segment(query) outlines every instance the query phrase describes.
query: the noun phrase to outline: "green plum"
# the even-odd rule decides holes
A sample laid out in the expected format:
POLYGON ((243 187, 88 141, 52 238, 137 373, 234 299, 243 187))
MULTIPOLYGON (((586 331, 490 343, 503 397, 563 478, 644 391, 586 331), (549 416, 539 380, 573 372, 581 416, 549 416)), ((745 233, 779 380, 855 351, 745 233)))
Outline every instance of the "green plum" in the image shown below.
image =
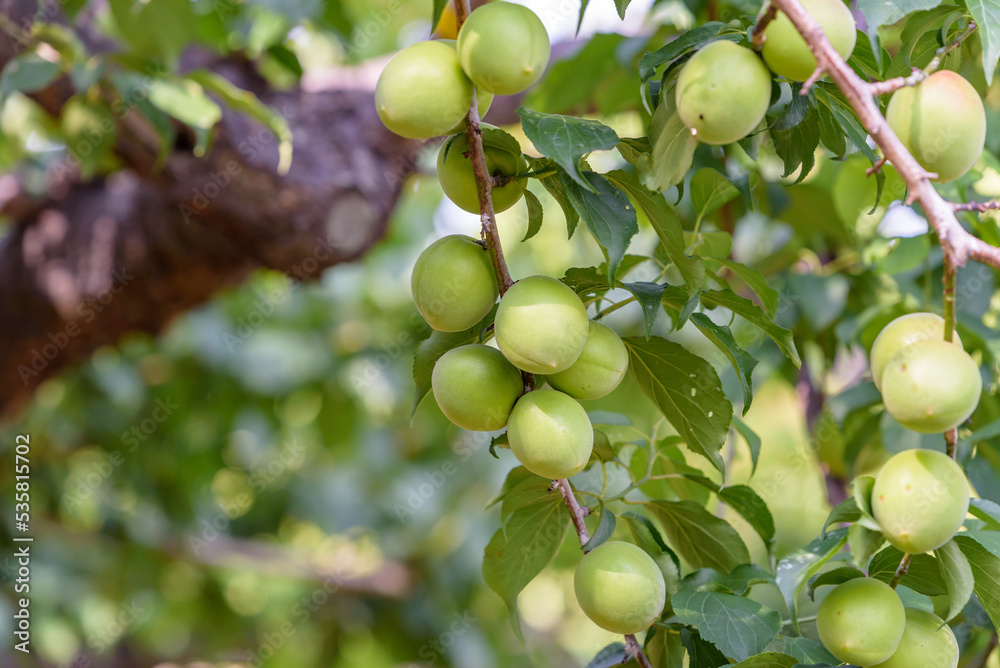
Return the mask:
POLYGON ((628 351, 619 336, 611 328, 590 320, 588 336, 584 348, 576 362, 564 371, 545 377, 551 386, 579 400, 591 400, 603 397, 611 392, 620 384, 629 365, 628 351))
POLYGON ((501 429, 506 425, 513 406, 523 391, 523 382, 520 372, 508 362, 498 350, 482 344, 471 344, 449 350, 437 360, 432 373, 432 391, 436 401, 444 414, 457 426, 474 431, 492 431, 501 429))
MULTIPOLYGON (((881 389, 882 374, 889 361, 904 348, 918 342, 928 340, 944 340, 945 320, 934 313, 921 312, 903 315, 893 320, 883 328, 875 340, 871 352, 871 368, 873 380, 877 388, 881 389)), ((953 343, 961 349, 962 343, 956 331, 953 336, 953 343)))
POLYGON ((956 427, 969 418, 978 405, 982 389, 982 380, 979 368, 973 359, 960 347, 948 342, 931 340, 918 342, 903 349, 893 357, 883 372, 881 389, 886 410, 904 427, 922 433, 935 433, 944 432, 956 427))
POLYGON ((550 52, 550 41, 544 25, 535 13, 523 6, 501 1, 486 4, 475 9, 469 16, 458 33, 458 53, 462 67, 478 88, 502 95, 512 95, 524 91, 540 78, 548 63, 550 52))
MULTIPOLYGON (((476 87, 477 112, 481 120, 491 107, 495 94, 476 87)), ((447 134, 458 134, 466 131, 466 126, 464 118, 447 134)), ((453 39, 441 39, 436 40, 451 47, 457 52, 457 42, 453 39)), ((443 13, 442 18, 442 22, 444 22, 447 14, 443 13)), ((454 18, 454 13, 452 9, 452 15, 454 18)))
POLYGON ((666 587, 662 573, 653 558, 634 544, 618 541, 608 541, 597 547, 582 558, 575 571, 574 586, 577 599, 585 614, 600 627, 612 632, 622 634, 633 634, 646 630, 657 620, 665 604, 666 587))
POLYGON ((423 251, 416 261, 411 277, 411 291, 417 309, 432 328, 439 331, 452 332, 463 331, 475 325, 489 313, 499 294, 494 270, 488 252, 476 241, 463 235, 450 235, 436 241, 423 251))
MULTIPOLYGON (((446 196, 461 208, 472 213, 480 213, 478 191, 471 160, 468 156, 468 136, 463 132, 450 137, 443 144, 438 154, 437 171, 440 184, 446 196)), ((502 130, 486 124, 481 124, 485 159, 488 173, 493 176, 513 176, 528 170, 521 152, 513 153, 506 149, 500 135, 507 135, 502 130)), ((491 188, 494 212, 502 212, 517 203, 523 195, 522 186, 515 180, 503 186, 491 188)))
POLYGON ((904 607, 898 595, 890 586, 879 580, 871 578, 856 578, 836 586, 821 603, 816 619, 817 631, 824 646, 839 660, 859 666, 869 666, 888 660, 897 649, 903 634, 906 620, 904 607))
POLYGON ((525 394, 518 400, 510 414, 508 425, 508 439, 511 449, 518 461, 530 471, 544 478, 557 479, 571 477, 583 470, 591 456, 594 440, 594 432, 587 413, 579 403, 567 394, 553 390, 536 390, 525 394))
POLYGON ((455 48, 439 41, 423 41, 407 47, 394 56, 383 70, 376 85, 375 98, 377 112, 385 126, 394 133, 407 138, 424 139, 447 134, 463 120, 472 105, 473 85, 462 69, 455 48))
POLYGON ((886 118, 890 127, 921 166, 929 172, 937 174, 937 181, 947 182, 963 176, 978 160, 984 148, 986 133, 986 120, 983 102, 973 86, 960 75, 949 70, 939 70, 917 85, 901 88, 894 93, 886 110, 886 118))
POLYGON ((872 511, 886 538, 894 547, 906 553, 921 554, 938 548, 948 542, 963 524, 970 504, 970 492, 967 480, 960 466, 945 454, 930 450, 906 450, 890 458, 877 473, 872 493, 872 511))
POLYGON ((915 608, 905 608, 906 621, 901 641, 895 653, 887 660, 870 668, 956 668, 959 658, 959 647, 953 631, 942 619, 931 613, 915 608))
POLYGON ((678 115, 699 141, 709 144, 719 145, 733 143, 746 136, 761 122, 770 104, 771 88, 771 74, 755 52, 726 40, 718 40, 702 48, 685 64, 679 76, 676 88, 676 102, 678 115))
MULTIPOLYGON (((771 70, 791 81, 806 81, 817 67, 817 62, 807 44, 793 24, 782 11, 773 19, 764 30, 765 40, 761 54, 771 70)), ((825 35, 839 55, 846 60, 854 50, 857 34, 854 18, 848 6, 840 0, 801 0, 803 6, 821 26, 825 35)))
POLYGON ((496 314, 495 325, 496 341, 502 353, 517 367, 530 373, 553 374, 567 369, 581 356, 589 331, 589 320, 583 303, 573 290, 558 280, 543 276, 533 276, 517 281, 502 297, 496 314))

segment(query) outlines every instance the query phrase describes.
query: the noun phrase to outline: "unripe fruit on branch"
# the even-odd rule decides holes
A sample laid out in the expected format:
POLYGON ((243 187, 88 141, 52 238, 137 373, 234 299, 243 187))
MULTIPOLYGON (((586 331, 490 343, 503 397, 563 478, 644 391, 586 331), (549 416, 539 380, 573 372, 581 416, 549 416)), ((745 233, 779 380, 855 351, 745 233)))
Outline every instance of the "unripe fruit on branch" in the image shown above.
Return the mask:
MULTIPOLYGON (((448 198, 461 208, 472 213, 480 213, 478 190, 471 159, 467 154, 469 150, 467 133, 463 132, 448 138, 439 151, 437 163, 437 173, 442 189, 448 198)), ((486 124, 481 124, 484 152, 488 174, 492 176, 513 176, 528 169, 521 152, 513 153, 503 148, 501 143, 495 140, 497 133, 504 134, 502 130, 486 124)), ((505 211, 519 201, 524 194, 520 184, 513 181, 501 187, 494 187, 491 192, 495 212, 505 211)))
POLYGON ((474 431, 492 431, 501 429, 506 425, 512 408, 523 391, 523 382, 520 372, 512 365, 494 348, 479 344, 472 344, 452 349, 441 356, 434 366, 432 377, 432 390, 436 401, 444 414, 457 426, 474 431))
POLYGON ((958 464, 944 453, 928 450, 908 450, 895 455, 886 462, 876 476, 872 494, 872 512, 889 543, 905 553, 919 554, 936 549, 948 542, 964 522, 970 504, 970 493, 966 476, 958 464))
MULTIPOLYGON (((490 108, 494 98, 494 94, 477 87, 476 92, 477 110, 480 120, 484 117, 490 108)), ((446 134, 452 135, 466 131, 466 124, 464 118, 446 134)), ((457 55, 457 41, 453 38, 451 39, 442 39, 438 41, 449 46, 454 49, 457 55)), ((443 13, 442 23, 445 17, 443 13)))
POLYGON ((495 320, 496 341, 502 353, 517 367, 530 373, 553 374, 567 369, 581 356, 589 331, 589 320, 583 303, 574 291, 558 280, 543 276, 532 276, 518 281, 502 296, 495 320))
POLYGON ((625 345, 614 331, 601 323, 590 321, 588 337, 579 358, 567 370, 545 377, 551 386, 579 400, 591 400, 603 397, 612 392, 620 383, 629 366, 629 356, 625 345))
POLYGON ((901 424, 909 429, 922 433, 940 433, 956 427, 969 418, 978 405, 982 389, 982 379, 977 364, 964 350, 950 343, 942 341, 923 341, 904 348, 889 363, 883 372, 881 389, 886 410, 901 424))
POLYGON ((462 67, 477 87, 496 94, 509 95, 520 93, 536 82, 542 75, 548 63, 550 52, 549 37, 540 19, 529 8, 502 1, 489 3, 473 10, 458 33, 458 52, 462 67))
POLYGON ((893 589, 882 581, 871 578, 856 578, 836 586, 821 603, 816 619, 817 631, 824 646, 839 660, 859 666, 869 666, 888 660, 897 649, 904 631, 905 621, 904 607, 899 597, 893 589))
POLYGON ((475 325, 487 315, 495 302, 498 295, 495 273, 488 253, 476 240, 460 235, 451 235, 438 240, 423 251, 416 261, 411 277, 411 291, 417 309, 434 330, 449 332, 463 331, 475 325))
POLYGON ((709 144, 719 145, 732 143, 748 135, 762 121, 770 103, 771 87, 771 74, 759 57, 752 51, 726 40, 719 40, 702 48, 685 64, 678 79, 676 90, 677 111, 681 119, 699 141, 709 144))
POLYGON ((610 540, 583 556, 575 571, 574 586, 577 599, 585 614, 599 626, 614 633, 633 634, 649 628, 659 616, 664 606, 666 591, 663 575, 653 559, 639 547, 630 543, 610 540))
POLYGON ((564 393, 552 390, 537 390, 526 393, 518 400, 510 414, 508 425, 508 439, 513 454, 527 470, 542 477, 552 479, 569 478, 583 470, 590 458, 594 440, 593 428, 585 410, 578 402, 564 393))
POLYGON ((902 638, 896 652, 886 661, 870 668, 956 668, 959 658, 958 643, 952 630, 942 619, 935 615, 916 608, 905 608, 906 622, 902 638))
MULTIPOLYGON (((791 81, 806 81, 817 68, 817 61, 802 36, 784 13, 780 11, 764 30, 765 40, 761 53, 771 70, 791 81)), ((846 60, 854 50, 857 36, 855 22, 850 10, 841 0, 801 0, 803 7, 818 22, 837 53, 846 60)))
POLYGON ((424 139, 447 134, 462 121, 471 106, 473 85, 460 66, 455 48, 442 42, 424 41, 405 48, 393 57, 380 75, 375 92, 376 109, 381 120, 389 130, 405 138, 424 139))
MULTIPOLYGON (((906 347, 920 341, 935 340, 944 341, 945 320, 934 313, 921 312, 903 315, 893 320, 883 328, 874 342, 871 352, 871 368, 873 381, 877 388, 881 389, 882 375, 890 360, 906 347)), ((952 343, 962 349, 962 343, 958 333, 954 331, 952 343)))
POLYGON ((977 161, 985 147, 986 121, 983 103, 974 87, 960 75, 943 69, 932 74, 924 81, 915 86, 901 88, 893 94, 886 110, 886 118, 891 128, 908 150, 923 168, 938 175, 937 180, 942 182, 956 179, 964 175, 977 161))

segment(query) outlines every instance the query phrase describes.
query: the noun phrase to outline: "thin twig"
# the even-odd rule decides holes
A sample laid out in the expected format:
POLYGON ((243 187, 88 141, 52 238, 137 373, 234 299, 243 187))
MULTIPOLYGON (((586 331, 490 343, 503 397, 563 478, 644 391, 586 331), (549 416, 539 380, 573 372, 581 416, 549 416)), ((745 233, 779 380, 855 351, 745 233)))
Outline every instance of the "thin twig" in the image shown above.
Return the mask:
POLYGON ((932 59, 925 68, 921 69, 914 68, 912 74, 906 77, 898 77, 884 81, 870 83, 872 94, 877 96, 893 92, 907 86, 915 86, 926 79, 939 68, 944 57, 958 46, 977 29, 975 22, 970 21, 968 26, 951 42, 947 45, 939 48, 932 59))
POLYGON ((810 47, 819 65, 840 89, 867 131, 886 157, 894 166, 908 188, 912 198, 918 201, 939 239, 944 252, 950 256, 954 266, 960 267, 972 258, 1000 269, 1000 249, 968 233, 957 220, 952 204, 943 198, 935 189, 926 170, 920 166, 889 127, 873 97, 872 85, 861 79, 836 51, 825 36, 819 24, 798 0, 771 0, 788 17, 810 47))
POLYGON ((567 479, 560 479, 553 481, 552 488, 558 489, 563 497, 569 511, 573 524, 578 536, 581 547, 590 541, 590 535, 585 523, 585 518, 589 513, 589 509, 580 506, 576 498, 572 487, 567 479))
POLYGON ((979 202, 957 203, 953 203, 952 206, 955 211, 967 211, 978 212, 980 213, 995 210, 1000 210, 1000 201, 991 201, 987 202, 979 202))
POLYGON ((760 51, 763 47, 766 37, 765 32, 768 24, 776 18, 778 9, 776 5, 771 4, 763 14, 758 19, 753 29, 752 48, 756 51, 760 51))
POLYGON ((908 571, 912 558, 911 554, 906 553, 903 556, 899 565, 896 570, 892 580, 891 580, 890 585, 894 590, 902 578, 908 571))
POLYGON ((638 664, 644 668, 652 668, 652 664, 643 652, 641 646, 636 639, 634 634, 625 634, 625 651, 626 657, 625 661, 627 662, 628 658, 634 658, 638 664))
POLYGON ((886 157, 882 157, 872 164, 873 165, 866 170, 866 176, 872 176, 880 171, 887 161, 886 157))

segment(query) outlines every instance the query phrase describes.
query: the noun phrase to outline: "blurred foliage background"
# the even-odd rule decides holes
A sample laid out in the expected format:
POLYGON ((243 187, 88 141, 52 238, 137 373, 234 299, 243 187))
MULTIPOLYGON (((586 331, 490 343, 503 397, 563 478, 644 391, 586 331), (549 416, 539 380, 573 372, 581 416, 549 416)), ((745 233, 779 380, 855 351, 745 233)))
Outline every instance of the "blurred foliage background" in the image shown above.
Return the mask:
MULTIPOLYGON (((420 250, 439 235, 478 230, 478 220, 443 199, 431 166, 436 147, 429 145, 421 172, 410 179, 386 238, 359 263, 336 267, 310 285, 266 272, 180 319, 159 338, 137 335, 100 351, 84 366, 44 383, 28 410, 0 428, 0 498, 7 509, 13 497, 13 447, 16 434, 31 435, 33 536, 32 603, 34 658, 0 649, 0 664, 20 666, 120 666, 187 665, 366 668, 432 666, 581 665, 615 637, 587 621, 572 596, 572 570, 579 556, 573 540, 520 597, 527 645, 515 640, 502 601, 484 585, 480 570, 483 549, 500 522, 497 508, 485 509, 515 461, 507 450, 490 457, 489 437, 453 428, 429 399, 412 416, 412 350, 430 332, 409 301, 409 272, 420 250)), ((882 325, 905 310, 940 310, 940 253, 908 211, 885 212, 903 191, 891 172, 879 207, 862 156, 824 160, 799 184, 782 183, 780 159, 763 148, 755 212, 734 200, 700 221, 686 194, 679 205, 692 243, 703 256, 731 257, 758 269, 781 294, 777 322, 793 331, 806 364, 797 372, 769 340, 737 318, 732 326, 739 343, 760 361, 754 373, 755 399, 744 419, 764 442, 759 467, 751 479, 747 445, 734 431, 725 450, 732 482, 750 481, 776 516, 779 557, 811 541, 851 476, 873 469, 891 453, 918 445, 943 449, 943 443, 905 430, 881 413, 865 367, 865 354, 882 325)), ((123 26, 111 1, 106 25, 128 54, 171 61, 189 41, 248 55, 275 86, 292 85, 302 73, 379 58, 429 34, 430 2, 197 1, 182 9, 155 0, 142 11, 192 12, 184 22, 144 20, 123 26)), ((706 1, 633 2, 623 25, 609 2, 595 1, 577 39, 577 3, 532 3, 551 31, 560 59, 522 103, 539 111, 595 115, 623 136, 642 136, 647 120, 636 75, 636 59, 702 19, 756 13, 757 3, 706 1)), ((974 264, 959 272, 960 334, 983 368, 988 393, 961 443, 978 494, 1000 502, 1000 403, 995 395, 1000 307, 994 272, 974 264)), ((602 252, 585 233, 567 241, 561 211, 539 188, 546 220, 540 234, 521 244, 528 221, 522 204, 498 217, 514 277, 600 264, 602 252)), ((0 167, 38 175, 63 151, 59 129, 24 96, 13 95, 0 113, 0 167)), ((629 379, 608 398, 587 406, 595 422, 617 423, 620 439, 665 436, 669 428, 629 379)), ((1000 196, 1000 88, 987 91, 990 149, 972 175, 949 186, 961 195, 1000 196)), ((714 362, 729 397, 741 406, 740 384, 726 358, 692 326, 675 331, 662 313, 655 329, 714 362)), ((15 563, 3 555, 0 636, 10 638, 15 563)), ((642 313, 634 303, 606 318, 623 335, 642 333, 642 313)), ((752 530, 727 513, 764 566, 767 554, 752 530)), ((665 499, 698 496, 692 486, 680 483, 657 490, 665 499)), ((996 244, 998 219, 986 216, 976 231, 996 244)), ((615 153, 590 158, 599 171, 625 164, 615 153)), ((648 252, 657 239, 645 225, 632 248, 648 252)), ((719 164, 712 147, 700 147, 695 167, 719 164)), ((775 590, 754 592, 777 608, 784 606, 775 590)), ((0 532, 10 545, 12 513, 4 512, 0 532)), ((578 487, 601 484, 582 475, 578 487)))

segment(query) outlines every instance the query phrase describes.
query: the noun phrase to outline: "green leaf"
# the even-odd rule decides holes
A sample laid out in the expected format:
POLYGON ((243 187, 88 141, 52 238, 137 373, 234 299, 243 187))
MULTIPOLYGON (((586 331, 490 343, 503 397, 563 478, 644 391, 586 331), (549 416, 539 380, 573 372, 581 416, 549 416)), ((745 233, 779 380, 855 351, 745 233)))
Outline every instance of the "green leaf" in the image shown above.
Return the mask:
POLYGON ((528 224, 527 229, 522 241, 526 241, 536 235, 541 228, 543 220, 543 206, 536 196, 528 188, 523 188, 524 197, 527 205, 528 215, 528 224))
POLYGON ((601 649, 591 660, 585 668, 612 668, 625 663, 626 659, 625 647, 623 643, 613 643, 601 649))
POLYGON ((61 71, 60 65, 44 59, 33 52, 26 52, 10 60, 0 74, 0 102, 14 92, 30 93, 43 89, 55 80, 61 71))
POLYGON ((560 495, 542 491, 535 502, 522 505, 508 517, 506 523, 494 535, 485 550, 483 565, 483 575, 486 582, 502 599, 510 612, 512 626, 520 638, 521 634, 516 608, 518 594, 555 556, 570 525, 570 519, 560 495))
POLYGON ((704 639, 694 630, 686 627, 681 630, 680 636, 683 646, 687 652, 689 660, 689 668, 718 668, 729 664, 729 660, 714 645, 704 639))
POLYGON ((614 0, 619 17, 624 21, 626 11, 629 4, 630 4, 631 0, 614 0))
POLYGON ((285 119, 278 113, 263 103, 252 93, 237 87, 223 77, 209 70, 199 69, 187 73, 187 78, 199 84, 207 90, 220 97, 229 107, 254 119, 271 131, 279 141, 279 163, 277 169, 279 174, 286 174, 292 161, 292 133, 285 119))
POLYGON ((660 104, 654 112, 647 130, 652 147, 648 174, 643 183, 656 190, 666 190, 675 185, 679 186, 683 184, 684 177, 691 166, 698 143, 690 129, 683 123, 672 101, 660 104))
POLYGON ((851 497, 846 499, 831 510, 823 526, 822 533, 825 537, 828 528, 833 524, 844 522, 854 522, 860 519, 862 515, 855 498, 851 497))
POLYGON ((721 471, 724 467, 719 451, 725 441, 732 415, 732 405, 725 396, 715 370, 707 361, 689 352, 678 344, 658 337, 651 337, 648 341, 637 337, 628 337, 623 340, 629 351, 631 373, 643 390, 682 437, 691 450, 706 457, 721 471))
POLYGON ((697 627, 702 637, 711 642, 726 656, 741 661, 760 653, 779 634, 781 627, 781 614, 745 597, 713 592, 688 592, 681 590, 670 599, 675 613, 683 622, 697 627))
POLYGON ((851 566, 844 566, 820 573, 809 579, 807 587, 807 592, 810 599, 814 599, 815 592, 818 587, 826 585, 838 585, 853 579, 866 577, 863 571, 858 568, 851 566))
POLYGON ((751 475, 756 471, 762 444, 761 438, 744 422, 740 418, 733 416, 733 426, 736 430, 747 442, 751 457, 752 464, 751 475))
POLYGON ((509 471, 499 492, 484 506, 484 510, 492 507, 499 503, 515 488, 523 482, 537 476, 535 476, 522 466, 517 466, 509 471))
MULTIPOLYGON (((907 574, 900 579, 901 584, 921 594, 932 596, 947 594, 946 586, 936 559, 929 554, 913 555, 907 574)), ((868 566, 869 577, 875 578, 887 583, 891 582, 903 556, 902 552, 893 547, 887 547, 874 556, 868 566)))
POLYGON ((969 561, 955 541, 951 540, 943 546, 934 551, 949 598, 949 610, 943 621, 947 622, 954 618, 965 606, 969 601, 974 589, 974 577, 969 561))
POLYGON ((851 563, 858 567, 863 567, 876 552, 887 543, 881 531, 871 529, 859 522, 850 526, 848 530, 848 545, 851 556, 851 563))
POLYGON ((774 585, 774 576, 755 564, 741 564, 728 574, 720 573, 710 568, 699 569, 683 579, 678 590, 685 589, 689 591, 717 591, 721 590, 739 596, 746 594, 753 585, 769 583, 774 585))
POLYGON ((616 133, 610 128, 596 121, 555 114, 545 114, 520 107, 518 111, 525 134, 539 152, 558 163, 581 188, 595 192, 594 187, 583 175, 580 170, 580 161, 583 156, 593 151, 613 149, 620 141, 616 133))
POLYGON ((765 652, 748 658, 734 665, 730 668, 793 668, 799 663, 797 659, 785 654, 773 652, 765 652))
POLYGON ((718 325, 703 313, 693 313, 690 317, 691 322, 727 357, 736 372, 742 388, 744 404, 742 414, 745 416, 751 405, 753 397, 752 384, 752 373, 758 362, 737 344, 729 327, 724 325, 718 325))
POLYGON ((433 0, 432 11, 431 29, 432 31, 436 30, 444 10, 449 0, 433 0))
POLYGON ((132 46, 133 50, 141 54, 172 62, 176 60, 192 38, 191 26, 197 22, 193 10, 193 3, 188 0, 161 0, 146 2, 139 0, 110 0, 109 4, 113 21, 121 38, 132 46))
POLYGON ((207 96, 202 86, 193 81, 177 78, 153 80, 150 84, 149 99, 154 106, 180 121, 192 127, 206 130, 211 128, 221 119, 222 113, 221 108, 207 96))
POLYGON ((890 2, 886 0, 858 0, 858 8, 865 16, 869 32, 873 33, 881 26, 894 24, 908 14, 917 11, 930 9, 941 4, 941 0, 894 0, 890 2))
POLYGON ((721 306, 729 309, 760 329, 777 344, 782 353, 797 367, 801 367, 801 361, 797 352, 791 332, 775 324, 771 319, 759 306, 727 289, 723 290, 703 291, 700 295, 701 302, 710 308, 721 306))
POLYGON ((770 545, 774 538, 775 532, 773 518, 765 502, 753 489, 745 485, 735 485, 723 487, 703 475, 690 473, 682 474, 684 478, 693 481, 715 493, 721 501, 729 505, 743 517, 760 536, 766 545, 770 545))
POLYGON ((814 540, 804 548, 786 556, 779 561, 776 568, 776 579, 777 585, 791 613, 796 630, 798 630, 798 595, 811 577, 844 546, 847 540, 847 529, 839 529, 814 540))
MULTIPOLYGON (((556 201, 559 205, 563 213, 567 226, 568 238, 572 238, 579 221, 579 217, 563 186, 562 181, 558 174, 551 175, 537 179, 546 190, 556 201)), ((532 168, 537 170, 539 163, 544 165, 547 163, 540 161, 534 161, 532 168)))
POLYGON ((840 663, 821 643, 814 639, 802 637, 786 637, 782 640, 784 653, 794 657, 803 664, 826 664, 834 667, 840 663))
POLYGON ((619 169, 605 175, 612 183, 629 195, 643 212, 651 224, 668 256, 677 268, 690 292, 698 291, 704 282, 705 274, 704 266, 700 258, 686 256, 685 251, 684 232, 677 214, 661 194, 649 190, 640 184, 635 176, 619 169))
POLYGON ((694 568, 708 567, 724 573, 729 573, 739 565, 750 561, 749 553, 743 540, 731 525, 707 511, 702 505, 692 501, 652 501, 644 503, 647 510, 657 519, 667 535, 670 545, 694 568))
POLYGON ((81 173, 85 176, 92 175, 105 157, 110 153, 116 143, 117 133, 117 125, 110 108, 101 101, 89 102, 81 95, 71 97, 63 107, 61 119, 61 129, 68 149, 79 160, 81 173))
POLYGON ((652 329, 662 304, 662 296, 667 284, 659 284, 651 282, 628 282, 621 285, 633 294, 640 305, 643 313, 646 339, 650 338, 652 329))
POLYGON ((987 85, 991 84, 997 64, 1000 59, 1000 0, 966 0, 966 5, 975 20, 979 30, 982 44, 982 63, 987 85))
POLYGON ((678 36, 667 44, 654 52, 648 52, 641 57, 638 64, 640 79, 644 82, 648 80, 655 74, 655 70, 660 66, 675 59, 693 49, 700 44, 710 39, 726 28, 726 24, 718 21, 709 21, 678 36))
POLYGON ((600 513, 600 519, 597 528, 592 532, 590 540, 582 547, 583 553, 588 553, 599 546, 611 537, 614 532, 616 524, 616 518, 615 514, 606 508, 603 501, 599 501, 600 513))
POLYGON ((990 529, 996 530, 1000 529, 1000 504, 981 498, 971 498, 969 512, 975 517, 984 521, 990 529))
POLYGON ((647 638, 645 643, 644 652, 654 668, 670 668, 682 666, 684 661, 685 652, 680 633, 667 629, 654 626, 647 634, 647 638))
POLYGON ((712 258, 711 262, 723 265, 739 277, 760 299, 767 315, 774 318, 781 298, 779 292, 770 287, 762 274, 755 268, 724 258, 712 258))
POLYGON ((579 187, 565 172, 560 171, 559 175, 568 198, 579 215, 586 223, 593 236, 608 253, 608 274, 610 282, 614 284, 618 267, 632 238, 639 232, 635 208, 624 193, 603 176, 592 172, 584 172, 583 176, 590 188, 579 187))
POLYGON ((1000 558, 973 538, 966 535, 958 534, 952 540, 956 543, 967 558, 972 570, 974 578, 974 591, 980 603, 987 613, 995 628, 1000 628, 1000 558))
POLYGON ((723 175, 713 168, 701 168, 692 177, 689 189, 693 209, 696 215, 696 221, 700 221, 703 217, 740 195, 739 190, 723 175))
POLYGON ((850 138, 857 149, 870 160, 874 162, 878 159, 875 153, 867 143, 867 132, 863 127, 852 109, 837 90, 815 87, 816 100, 827 106, 845 134, 850 138))
POLYGON ((651 153, 651 146, 648 137, 643 137, 639 138, 622 138, 617 147, 619 152, 625 160, 634 166, 638 164, 641 158, 646 157, 651 153))
POLYGON ((801 167, 799 174, 795 181, 796 184, 806 177, 813 168, 815 161, 815 153, 820 137, 820 128, 818 115, 814 106, 810 105, 801 121, 791 127, 777 126, 770 128, 769 133, 772 139, 776 153, 782 159, 784 166, 783 178, 790 176, 797 168, 801 167))

